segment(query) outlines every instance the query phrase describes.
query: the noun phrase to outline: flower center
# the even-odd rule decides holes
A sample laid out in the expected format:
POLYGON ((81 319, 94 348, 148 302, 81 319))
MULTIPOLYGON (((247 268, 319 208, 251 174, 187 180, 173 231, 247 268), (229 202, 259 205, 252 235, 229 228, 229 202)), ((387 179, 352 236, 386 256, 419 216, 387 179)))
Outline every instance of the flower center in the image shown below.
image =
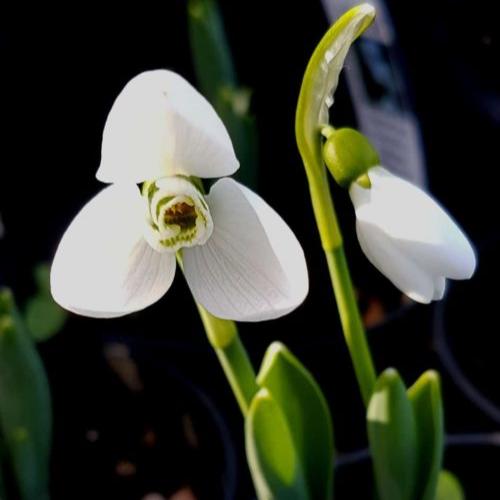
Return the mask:
POLYGON ((175 224, 180 226, 181 230, 184 230, 194 228, 196 225, 197 214, 194 206, 189 204, 185 202, 181 202, 171 207, 165 211, 164 220, 166 225, 170 225, 175 224))
POLYGON ((180 176, 163 177, 155 181, 144 183, 142 191, 148 207, 147 218, 146 238, 149 244, 156 250, 160 252, 176 252, 181 248, 204 244, 209 238, 213 229, 213 224, 209 209, 202 194, 186 177, 180 176))

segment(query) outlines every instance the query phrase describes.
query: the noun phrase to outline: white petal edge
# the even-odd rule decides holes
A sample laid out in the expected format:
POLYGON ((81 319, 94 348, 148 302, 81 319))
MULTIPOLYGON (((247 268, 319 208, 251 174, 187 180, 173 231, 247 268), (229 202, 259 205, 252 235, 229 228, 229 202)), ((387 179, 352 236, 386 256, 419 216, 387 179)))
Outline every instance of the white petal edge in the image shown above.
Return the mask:
POLYGON ((183 256, 186 280, 196 300, 215 316, 226 319, 253 322, 277 318, 290 312, 302 303, 308 292, 308 276, 306 263, 302 247, 289 227, 277 213, 260 197, 234 180, 225 178, 220 180, 213 186, 207 199, 214 222, 214 230, 212 236, 204 246, 185 249, 183 256))
POLYGON ((156 70, 142 73, 130 80, 116 99, 108 116, 103 133, 101 163, 96 175, 99 180, 106 183, 127 182, 138 183, 176 174, 209 178, 230 175, 238 169, 239 164, 226 128, 210 103, 180 75, 168 70, 156 70))
POLYGON ((442 299, 444 297, 446 290, 446 280, 444 277, 440 276, 436 278, 435 277, 434 285, 434 289, 433 300, 437 301, 442 299))
POLYGON ((434 277, 399 250, 393 243, 378 227, 365 222, 356 220, 356 230, 359 242, 362 249, 368 260, 400 290, 414 301, 425 304, 429 303, 434 299, 435 289, 434 277))
POLYGON ((378 226, 404 252, 430 273, 454 279, 467 279, 471 277, 476 267, 476 259, 473 247, 459 226, 440 204, 429 195, 413 184, 392 174, 382 167, 375 167, 369 170, 369 176, 372 183, 371 189, 364 189, 354 183, 351 187, 350 193, 356 212, 357 219, 378 226))
POLYGON ((171 285, 175 272, 175 257, 171 254, 161 254, 152 249, 144 239, 144 207, 137 185, 111 185, 99 193, 83 207, 67 229, 59 245, 51 268, 51 290, 54 298, 63 308, 84 316, 107 318, 122 316, 145 308, 162 297, 171 285))

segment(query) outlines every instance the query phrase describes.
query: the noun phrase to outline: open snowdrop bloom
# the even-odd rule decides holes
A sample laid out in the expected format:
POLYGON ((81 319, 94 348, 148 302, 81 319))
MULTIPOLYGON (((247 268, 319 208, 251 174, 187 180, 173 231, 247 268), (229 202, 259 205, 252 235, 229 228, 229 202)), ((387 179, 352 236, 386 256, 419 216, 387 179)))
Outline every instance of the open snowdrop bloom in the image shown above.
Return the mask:
POLYGON ((227 131, 211 105, 184 79, 172 71, 159 70, 140 74, 129 82, 115 101, 107 120, 103 134, 102 159, 97 174, 99 180, 112 184, 105 188, 80 211, 65 233, 56 252, 51 273, 52 295, 61 306, 78 314, 95 317, 116 317, 142 309, 155 302, 167 292, 173 280, 176 267, 176 252, 181 252, 186 280, 196 300, 215 316, 242 321, 257 321, 279 317, 296 308, 304 299, 308 290, 308 275, 303 251, 292 231, 276 212, 256 194, 230 178, 219 179, 205 195, 196 177, 211 178, 232 175, 239 166, 227 131))
POLYGON ((444 295, 447 279, 469 279, 475 271, 476 260, 474 251, 466 236, 450 216, 436 201, 423 191, 409 182, 392 174, 380 165, 369 169, 367 173, 371 187, 364 187, 353 181, 349 190, 356 214, 356 229, 361 248, 371 263, 389 279, 398 288, 415 301, 425 303, 441 299, 444 295))

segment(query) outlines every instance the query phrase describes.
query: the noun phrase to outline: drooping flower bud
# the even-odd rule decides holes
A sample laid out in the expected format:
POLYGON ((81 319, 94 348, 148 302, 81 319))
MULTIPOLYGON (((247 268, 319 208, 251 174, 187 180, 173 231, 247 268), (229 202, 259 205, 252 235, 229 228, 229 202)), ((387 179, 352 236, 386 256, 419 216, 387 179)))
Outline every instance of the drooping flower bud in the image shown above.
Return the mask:
POLYGON ((356 182, 365 187, 370 187, 370 183, 367 172, 370 168, 380 164, 379 155, 373 146, 365 136, 356 130, 349 128, 334 129, 331 127, 325 127, 321 133, 326 137, 322 152, 324 161, 335 180, 342 187, 348 188, 352 182, 356 182))

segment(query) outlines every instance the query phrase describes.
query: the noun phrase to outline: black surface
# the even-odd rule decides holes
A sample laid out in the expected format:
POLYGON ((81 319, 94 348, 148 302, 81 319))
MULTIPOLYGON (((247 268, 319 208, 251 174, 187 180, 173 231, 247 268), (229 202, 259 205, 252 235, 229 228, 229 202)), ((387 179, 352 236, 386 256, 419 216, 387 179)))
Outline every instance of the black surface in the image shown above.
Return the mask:
MULTIPOLYGON (((96 497, 138 499, 151 490, 167 495, 178 488, 189 484, 200 498, 218 498, 231 481, 220 476, 234 469, 239 499, 253 497, 244 459, 241 418, 213 354, 209 349, 181 275, 166 297, 147 310, 124 319, 103 321, 72 317, 64 331, 41 347, 53 390, 55 417, 53 499, 96 497), (128 345, 147 389, 139 396, 126 388, 103 357, 104 346, 117 340, 128 345), (184 414, 191 415, 200 438, 196 451, 187 446, 180 426, 184 414), (159 437, 156 449, 145 448, 141 440, 147 427, 153 425, 159 437), (137 468, 132 478, 116 475, 116 463, 121 460, 133 462, 137 468), (88 430, 97 430, 100 437, 95 444, 86 438, 88 430), (226 450, 220 432, 227 436, 226 450)), ((88 6, 72 13, 43 9, 9 13, 0 20, 2 139, 0 209, 8 233, 0 245, 2 282, 12 287, 21 302, 33 291, 32 268, 39 260, 50 260, 63 231, 81 206, 101 188, 94 176, 99 162, 102 127, 114 98, 129 79, 144 70, 167 66, 194 82, 188 44, 184 1, 169 1, 154 10, 143 4, 109 14, 88 6)), ((280 321, 241 326, 241 334, 257 366, 269 341, 282 339, 317 377, 331 405, 340 453, 365 447, 363 411, 339 327, 309 201, 307 186, 294 138, 294 112, 301 80, 309 55, 327 27, 319 2, 220 2, 241 82, 254 89, 253 107, 260 130, 259 192, 289 223, 306 249, 312 290, 304 306, 280 321)), ((497 77, 499 42, 495 1, 473 8, 465 1, 422 2, 408 10, 404 2, 390 2, 427 148, 430 187, 476 242, 481 255, 491 249, 499 233, 495 204, 499 179, 498 154, 500 86, 497 77)), ((370 335, 379 369, 395 364, 410 384, 425 368, 442 368, 432 346, 432 307, 414 306, 370 335)), ((346 194, 333 187, 355 281, 364 300, 376 293, 394 307, 400 295, 363 259, 354 236, 352 211, 346 194)), ((490 379, 498 378, 495 304, 497 292, 478 281, 466 301, 477 305, 488 295, 490 308, 474 318, 474 329, 491 332, 486 349, 474 349, 475 367, 487 364, 488 370, 474 372, 474 382, 499 403, 498 388, 490 379)), ((447 465, 463 479, 469 498, 487 498, 480 492, 494 485, 499 462, 499 449, 455 447, 447 453, 447 465)), ((444 373, 447 426, 454 432, 489 432, 499 427, 469 403, 444 373)), ((339 498, 362 498, 369 486, 369 467, 362 463, 339 471, 339 498)), ((471 344, 479 347, 469 329, 453 322, 452 338, 459 359, 466 361, 471 344)), ((343 81, 336 97, 335 125, 356 124, 343 81)), ((447 315, 467 311, 469 303, 451 304, 447 315)))

